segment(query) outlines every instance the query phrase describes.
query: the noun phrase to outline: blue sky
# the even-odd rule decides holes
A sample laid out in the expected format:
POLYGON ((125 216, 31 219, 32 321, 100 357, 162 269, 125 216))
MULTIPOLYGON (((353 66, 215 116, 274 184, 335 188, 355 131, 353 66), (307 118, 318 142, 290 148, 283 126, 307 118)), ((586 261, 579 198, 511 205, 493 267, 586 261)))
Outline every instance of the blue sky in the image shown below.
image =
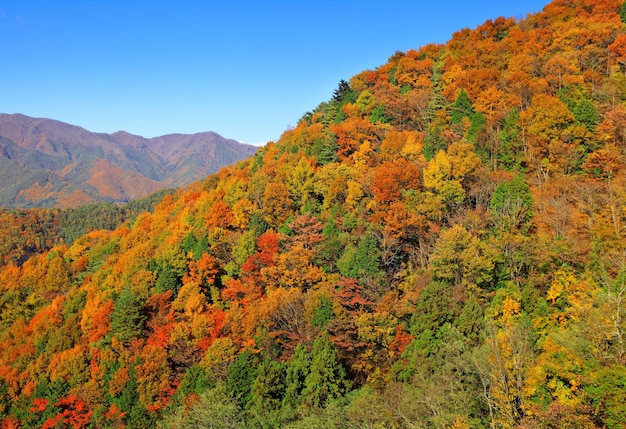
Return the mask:
POLYGON ((98 132, 126 131, 148 137, 172 133, 216 132, 226 137, 257 145, 278 138, 287 127, 295 125, 303 114, 330 98, 340 79, 348 79, 359 72, 381 66, 395 52, 419 47, 429 42, 444 43, 456 31, 466 27, 473 28, 490 18, 501 16, 521 18, 541 10, 549 0, 486 0, 464 1, 438 0, 218 0, 212 1, 190 0, 75 0, 0 0, 0 113, 17 113, 60 120, 98 132))

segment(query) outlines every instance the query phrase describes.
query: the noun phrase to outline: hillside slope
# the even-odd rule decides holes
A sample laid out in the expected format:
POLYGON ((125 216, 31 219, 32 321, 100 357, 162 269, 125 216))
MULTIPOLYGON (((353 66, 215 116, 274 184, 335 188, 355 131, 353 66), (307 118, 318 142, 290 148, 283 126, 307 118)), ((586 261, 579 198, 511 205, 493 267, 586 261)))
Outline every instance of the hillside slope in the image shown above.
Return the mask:
POLYGON ((48 119, 37 119, 18 114, 12 115, 0 114, 0 175, 2 179, 0 189, 0 205, 4 207, 72 207, 82 204, 104 201, 121 203, 142 197, 162 188, 184 186, 217 171, 221 167, 253 155, 257 148, 226 139, 212 132, 189 135, 177 134, 148 139, 123 132, 111 134, 93 133, 79 127, 48 119))
POLYGON ((449 42, 393 55, 386 64, 342 81, 330 99, 304 115, 295 128, 247 159, 163 199, 152 213, 145 213, 112 232, 97 231, 0 272, 0 416, 6 426, 196 427, 200 424, 234 427, 621 428, 626 420, 625 276, 626 256, 626 5, 614 0, 558 0, 523 20, 501 18, 455 33, 449 42))

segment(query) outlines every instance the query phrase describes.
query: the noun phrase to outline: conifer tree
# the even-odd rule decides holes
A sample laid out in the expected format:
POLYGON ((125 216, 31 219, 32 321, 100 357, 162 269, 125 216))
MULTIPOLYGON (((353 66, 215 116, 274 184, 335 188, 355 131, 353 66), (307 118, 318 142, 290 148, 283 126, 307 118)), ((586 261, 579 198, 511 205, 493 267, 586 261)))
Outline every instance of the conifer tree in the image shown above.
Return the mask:
POLYGON ((451 123, 456 124, 461 123, 463 118, 466 117, 470 118, 474 112, 474 110, 468 96, 467 92, 463 88, 457 96, 452 106, 451 117, 451 123))
POLYGON ((295 417, 301 405, 302 399, 302 393, 305 387, 305 382, 310 372, 311 360, 311 356, 306 350, 304 345, 301 342, 295 349, 293 358, 291 363, 287 369, 285 379, 285 395, 282 402, 282 409, 284 418, 289 419, 295 417))
POLYGON ((302 393, 304 401, 307 405, 321 408, 325 406, 329 400, 342 396, 349 389, 349 383, 346 377, 346 372, 339 360, 336 349, 328 334, 324 333, 313 343, 312 356, 310 371, 306 378, 304 389, 302 393))
POLYGON ((142 304, 139 299, 127 285, 122 290, 120 294, 114 302, 114 310, 111 316, 111 327, 110 332, 111 336, 116 338, 123 343, 128 344, 130 340, 138 336, 142 333, 146 319, 146 315, 144 313, 142 304))

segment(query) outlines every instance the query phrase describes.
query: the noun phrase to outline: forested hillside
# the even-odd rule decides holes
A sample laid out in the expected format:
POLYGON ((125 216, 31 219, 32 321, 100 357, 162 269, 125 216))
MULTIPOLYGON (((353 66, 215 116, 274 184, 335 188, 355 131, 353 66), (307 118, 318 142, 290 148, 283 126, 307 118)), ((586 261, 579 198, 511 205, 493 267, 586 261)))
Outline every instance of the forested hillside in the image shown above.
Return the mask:
POLYGON ((450 428, 623 428, 626 421, 626 76, 626 5, 620 0, 555 0, 541 12, 521 20, 499 18, 453 34, 449 42, 393 55, 386 64, 341 82, 331 98, 303 116, 298 125, 248 159, 162 199, 153 212, 141 214, 112 232, 96 231, 0 271, 0 417, 3 427, 51 427, 450 428))
POLYGON ((77 239, 89 232, 96 230, 114 230, 122 224, 143 212, 152 212, 156 204, 160 202, 164 195, 173 193, 174 189, 164 189, 146 197, 132 201, 124 205, 118 205, 111 203, 97 203, 81 205, 75 208, 57 209, 0 209, 0 271, 6 264, 20 265, 33 255, 44 253, 56 245, 65 244, 69 246, 77 239))
POLYGON ((258 148, 227 139, 213 132, 190 134, 173 134, 149 139, 124 132, 109 134, 91 132, 79 127, 50 119, 34 118, 19 114, 0 114, 0 208, 74 208, 81 205, 107 202, 121 204, 141 198, 163 189, 184 186, 218 171, 222 166, 234 163, 254 154, 258 148))

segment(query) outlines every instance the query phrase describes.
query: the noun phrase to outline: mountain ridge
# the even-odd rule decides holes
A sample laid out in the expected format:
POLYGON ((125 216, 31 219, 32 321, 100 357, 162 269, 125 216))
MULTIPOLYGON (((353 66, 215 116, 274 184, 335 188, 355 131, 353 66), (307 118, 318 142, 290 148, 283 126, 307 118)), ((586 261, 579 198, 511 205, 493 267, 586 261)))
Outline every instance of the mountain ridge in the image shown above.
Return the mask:
POLYGON ((217 171, 223 166, 239 161, 255 153, 258 148, 223 137, 212 131, 190 134, 175 133, 151 138, 147 138, 124 131, 118 131, 112 134, 92 132, 81 127, 53 119, 31 117, 21 114, 0 114, 0 162, 5 176, 11 177, 0 189, 0 205, 8 208, 57 207, 69 207, 101 201, 121 203, 144 196, 162 188, 184 186, 217 171), (107 184, 114 176, 117 182, 114 188, 107 184))

